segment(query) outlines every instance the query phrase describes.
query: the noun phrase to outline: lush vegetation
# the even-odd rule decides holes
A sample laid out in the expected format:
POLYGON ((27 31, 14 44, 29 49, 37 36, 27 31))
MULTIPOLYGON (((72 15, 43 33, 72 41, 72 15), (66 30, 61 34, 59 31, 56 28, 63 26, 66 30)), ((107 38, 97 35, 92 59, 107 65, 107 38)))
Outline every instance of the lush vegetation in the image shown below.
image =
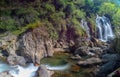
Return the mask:
MULTIPOLYGON (((46 23, 46 25, 50 34, 49 37, 52 38, 58 38, 59 36, 60 31, 61 31, 65 32, 68 27, 71 27, 76 35, 84 36, 85 34, 85 32, 80 25, 81 25, 81 20, 83 19, 87 21, 93 30, 95 30, 95 20, 96 14, 108 16, 112 22, 113 25, 119 27, 120 25, 120 7, 114 4, 116 2, 114 1, 110 2, 110 0, 1 0, 0 5, 0 32, 4 32, 9 31, 14 33, 18 35, 19 34, 23 33, 25 31, 30 28, 32 28, 32 29, 38 26, 42 25, 44 25, 40 23, 46 23)), ((118 29, 117 27, 116 29, 118 29)))

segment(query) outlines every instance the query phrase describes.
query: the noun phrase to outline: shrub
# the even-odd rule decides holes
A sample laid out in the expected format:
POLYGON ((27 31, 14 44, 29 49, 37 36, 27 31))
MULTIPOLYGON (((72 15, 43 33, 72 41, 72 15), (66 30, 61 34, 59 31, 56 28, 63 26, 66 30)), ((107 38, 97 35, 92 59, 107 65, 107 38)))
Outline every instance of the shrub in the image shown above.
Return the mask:
POLYGON ((0 29, 2 29, 6 31, 12 31, 16 30, 15 21, 15 20, 9 17, 1 17, 0 22, 0 29))
POLYGON ((73 18, 72 21, 71 21, 74 26, 75 30, 75 34, 82 36, 86 35, 85 34, 85 32, 84 29, 79 25, 81 25, 79 21, 77 19, 73 18))
POLYGON ((99 14, 105 15, 106 14, 110 16, 114 14, 116 11, 117 10, 115 4, 108 2, 106 2, 102 4, 99 11, 99 14))

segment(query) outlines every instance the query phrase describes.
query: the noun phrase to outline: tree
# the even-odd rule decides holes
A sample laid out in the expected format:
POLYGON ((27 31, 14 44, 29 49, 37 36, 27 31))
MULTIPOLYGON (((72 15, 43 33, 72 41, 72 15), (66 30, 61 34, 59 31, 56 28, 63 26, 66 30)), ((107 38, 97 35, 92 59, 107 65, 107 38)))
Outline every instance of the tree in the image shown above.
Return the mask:
POLYGON ((101 15, 107 15, 111 16, 115 13, 117 9, 115 4, 108 2, 106 2, 102 4, 98 13, 101 15))

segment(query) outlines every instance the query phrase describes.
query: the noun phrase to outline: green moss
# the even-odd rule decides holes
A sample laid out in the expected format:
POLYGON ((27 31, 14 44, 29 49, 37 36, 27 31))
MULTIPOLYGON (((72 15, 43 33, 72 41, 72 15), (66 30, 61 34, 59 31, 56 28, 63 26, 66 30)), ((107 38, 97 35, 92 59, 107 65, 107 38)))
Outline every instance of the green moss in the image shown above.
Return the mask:
POLYGON ((14 34, 17 35, 23 34, 22 33, 29 29, 33 29, 42 25, 43 24, 39 21, 35 21, 37 22, 31 23, 29 24, 24 27, 21 27, 21 28, 11 32, 14 34))

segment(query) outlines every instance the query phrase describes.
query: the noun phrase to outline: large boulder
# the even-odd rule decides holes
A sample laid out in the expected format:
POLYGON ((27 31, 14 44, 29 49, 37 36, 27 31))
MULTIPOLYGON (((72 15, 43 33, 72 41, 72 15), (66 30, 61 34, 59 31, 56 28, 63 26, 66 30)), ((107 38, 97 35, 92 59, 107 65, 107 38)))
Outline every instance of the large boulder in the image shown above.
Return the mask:
POLYGON ((98 69, 100 70, 95 73, 96 77, 107 77, 107 75, 115 70, 119 67, 120 67, 120 63, 115 61, 111 61, 107 63, 103 65, 101 65, 103 66, 98 69))
POLYGON ((14 55, 9 55, 7 58, 7 62, 11 65, 16 65, 16 64, 24 66, 25 64, 26 66, 26 62, 24 58, 25 57, 14 55))
POLYGON ((75 54, 79 54, 80 56, 84 56, 88 55, 89 52, 88 47, 89 46, 83 46, 81 47, 80 47, 75 50, 75 54))
POLYGON ((102 54, 102 59, 108 61, 115 61, 120 60, 120 55, 118 54, 104 54, 103 56, 102 54))
POLYGON ((99 58, 91 57, 93 58, 89 58, 84 61, 80 61, 76 64, 83 66, 87 66, 90 65, 99 64, 103 61, 99 58))
POLYGON ((52 77, 50 76, 54 74, 54 72, 52 71, 47 70, 46 66, 44 65, 42 65, 38 68, 37 73, 37 77, 52 77))

